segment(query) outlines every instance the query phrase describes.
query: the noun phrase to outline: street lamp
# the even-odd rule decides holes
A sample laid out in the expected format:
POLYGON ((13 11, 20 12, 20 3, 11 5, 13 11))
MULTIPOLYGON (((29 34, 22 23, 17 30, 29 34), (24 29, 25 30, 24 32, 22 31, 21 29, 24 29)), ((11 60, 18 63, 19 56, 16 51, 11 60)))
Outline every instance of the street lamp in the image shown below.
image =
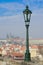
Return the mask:
POLYGON ((31 59, 29 49, 29 41, 28 34, 28 30, 30 22, 31 15, 32 13, 29 9, 27 5, 26 8, 23 12, 25 22, 26 30, 26 50, 25 57, 25 61, 31 61, 31 59))

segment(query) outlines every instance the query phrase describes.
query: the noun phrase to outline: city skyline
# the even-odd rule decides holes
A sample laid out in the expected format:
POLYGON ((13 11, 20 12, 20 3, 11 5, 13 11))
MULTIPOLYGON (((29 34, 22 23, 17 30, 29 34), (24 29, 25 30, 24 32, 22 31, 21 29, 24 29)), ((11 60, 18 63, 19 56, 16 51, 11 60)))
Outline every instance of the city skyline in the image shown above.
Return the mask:
POLYGON ((7 34, 11 34, 10 33, 16 37, 17 36, 24 38, 25 38, 26 34, 25 36, 26 33, 24 32, 26 32, 24 19, 23 14, 23 10, 24 10, 26 5, 28 5, 30 10, 32 11, 32 14, 30 22, 29 35, 30 38, 43 38, 43 28, 42 30, 43 26, 43 0, 32 0, 34 1, 30 0, 0 0, 0 38, 5 38, 7 34))

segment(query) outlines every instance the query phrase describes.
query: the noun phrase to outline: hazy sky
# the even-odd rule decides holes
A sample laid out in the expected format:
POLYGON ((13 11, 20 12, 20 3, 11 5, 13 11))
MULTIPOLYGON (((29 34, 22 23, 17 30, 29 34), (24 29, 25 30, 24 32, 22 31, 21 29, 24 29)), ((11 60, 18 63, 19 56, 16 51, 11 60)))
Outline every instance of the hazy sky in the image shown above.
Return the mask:
POLYGON ((43 38, 43 0, 0 0, 0 38, 5 38, 7 34, 11 34, 15 36, 15 37, 18 36, 24 38, 25 38, 25 33, 26 31, 25 24, 23 16, 23 10, 24 10, 26 5, 28 5, 30 10, 32 11, 32 14, 30 22, 29 33, 29 37, 32 38, 43 38))

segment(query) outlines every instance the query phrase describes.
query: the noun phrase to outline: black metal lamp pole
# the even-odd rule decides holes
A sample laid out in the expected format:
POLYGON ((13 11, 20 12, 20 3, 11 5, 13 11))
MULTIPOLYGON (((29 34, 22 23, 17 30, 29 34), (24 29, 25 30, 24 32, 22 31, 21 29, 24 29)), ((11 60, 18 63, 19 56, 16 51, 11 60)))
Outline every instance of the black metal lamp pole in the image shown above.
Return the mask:
POLYGON ((31 61, 31 59, 29 49, 29 40, 28 31, 30 20, 32 12, 29 10, 28 6, 25 7, 27 8, 23 11, 25 23, 26 29, 26 50, 25 57, 25 61, 31 61))

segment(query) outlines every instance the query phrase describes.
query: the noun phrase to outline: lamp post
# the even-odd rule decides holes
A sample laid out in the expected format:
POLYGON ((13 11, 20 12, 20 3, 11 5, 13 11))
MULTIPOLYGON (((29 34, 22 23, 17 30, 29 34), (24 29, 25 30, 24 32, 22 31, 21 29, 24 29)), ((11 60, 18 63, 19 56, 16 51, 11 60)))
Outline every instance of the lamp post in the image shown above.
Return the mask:
POLYGON ((29 9, 27 5, 26 8, 23 12, 25 22, 26 30, 26 50, 25 57, 25 61, 31 61, 31 59, 29 49, 29 41, 28 30, 30 22, 31 15, 32 13, 29 9))

